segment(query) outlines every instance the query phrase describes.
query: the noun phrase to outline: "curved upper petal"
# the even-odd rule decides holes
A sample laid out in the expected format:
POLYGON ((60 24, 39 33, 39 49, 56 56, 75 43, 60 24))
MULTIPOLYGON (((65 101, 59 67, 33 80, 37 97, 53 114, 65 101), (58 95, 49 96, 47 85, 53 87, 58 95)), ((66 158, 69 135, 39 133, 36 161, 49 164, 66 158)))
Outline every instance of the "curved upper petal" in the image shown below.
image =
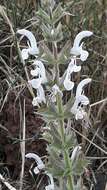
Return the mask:
POLYGON ((90 78, 88 78, 83 80, 78 84, 76 92, 76 97, 80 96, 82 94, 84 86, 91 82, 93 80, 90 78))
POLYGON ((32 34, 33 33, 28 30, 25 29, 21 29, 16 32, 27 37, 30 43, 30 44, 28 48, 29 54, 34 55, 39 53, 39 48, 38 50, 36 39, 34 35, 32 34))
POLYGON ((80 54, 81 48, 79 47, 72 47, 70 51, 71 54, 77 56, 81 55, 80 54))
POLYGON ((79 33, 78 33, 76 37, 75 38, 73 46, 71 49, 70 53, 76 56, 80 55, 80 59, 83 61, 85 61, 86 60, 88 56, 88 52, 84 50, 83 51, 82 45, 83 47, 83 41, 81 44, 81 42, 83 38, 91 36, 93 33, 94 32, 88 31, 83 31, 79 33))
POLYGON ((39 156, 37 154, 33 153, 29 153, 24 156, 27 158, 32 159, 33 158, 37 164, 37 167, 34 168, 34 173, 37 174, 40 172, 38 171, 45 168, 45 166, 43 162, 39 156))
POLYGON ((67 73, 64 81, 64 85, 65 89, 69 91, 73 89, 74 85, 74 81, 73 83, 70 79, 70 75, 71 74, 67 73))
POLYGON ((88 31, 82 31, 76 35, 74 42, 73 47, 79 47, 80 43, 81 42, 83 38, 89 37, 94 34, 92 33, 94 32, 88 31))

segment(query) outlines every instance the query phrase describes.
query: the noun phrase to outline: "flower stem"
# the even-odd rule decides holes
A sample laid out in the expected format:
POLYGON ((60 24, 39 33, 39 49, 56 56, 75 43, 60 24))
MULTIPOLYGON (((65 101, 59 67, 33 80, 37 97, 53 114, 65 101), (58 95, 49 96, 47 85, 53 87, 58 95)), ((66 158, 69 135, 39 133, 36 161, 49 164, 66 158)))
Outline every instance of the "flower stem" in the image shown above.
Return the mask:
MULTIPOLYGON (((73 180, 71 172, 72 172, 71 162, 70 161, 68 148, 67 150, 66 145, 66 138, 65 134, 64 121, 63 114, 64 116, 63 109, 62 98, 58 93, 57 95, 57 103, 58 113, 61 117, 59 119, 60 132, 61 136, 63 151, 63 155, 66 166, 67 171, 68 169, 69 174, 67 174, 67 190, 73 190, 73 180)), ((53 43, 53 52, 55 59, 55 69, 56 79, 55 77, 57 85, 59 85, 59 67, 57 59, 57 44, 55 43, 53 43)))
MULTIPOLYGON (((66 145, 66 138, 65 134, 64 121, 65 120, 61 119, 59 121, 60 126, 60 130, 62 142, 63 152, 64 159, 66 166, 67 171, 68 169, 69 174, 67 176, 67 190, 73 190, 73 180, 71 172, 72 172, 71 162, 70 161, 68 148, 67 150, 66 145)), ((61 105, 58 106, 61 107, 61 105)), ((61 100, 61 97, 60 98, 61 100)), ((61 112, 61 109, 60 110, 61 112)))
POLYGON ((52 45, 53 49, 53 52, 55 60, 55 75, 56 73, 55 77, 55 81, 58 86, 59 84, 59 67, 57 57, 57 43, 55 42, 54 41, 52 45))

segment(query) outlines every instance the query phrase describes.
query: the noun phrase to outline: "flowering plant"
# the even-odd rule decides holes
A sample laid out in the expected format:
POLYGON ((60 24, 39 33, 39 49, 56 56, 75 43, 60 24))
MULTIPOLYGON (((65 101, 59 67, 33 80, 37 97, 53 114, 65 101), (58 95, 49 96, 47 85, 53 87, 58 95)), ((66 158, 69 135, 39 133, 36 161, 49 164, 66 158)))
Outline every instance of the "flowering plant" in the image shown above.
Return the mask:
MULTIPOLYGON (((91 82, 91 78, 86 78, 80 81, 76 89, 76 94, 74 91, 76 84, 73 79, 73 75, 75 75, 81 71, 81 62, 87 60, 89 53, 83 49, 83 42, 84 38, 90 37, 93 33, 89 31, 83 31, 77 34, 74 40, 73 48, 68 45, 64 46, 64 49, 60 50, 59 51, 58 44, 63 38, 62 25, 60 20, 64 15, 68 14, 67 10, 61 7, 60 3, 57 7, 54 0, 46 0, 47 8, 44 10, 43 6, 38 12, 37 15, 38 20, 42 23, 41 28, 44 38, 47 43, 42 43, 39 48, 37 45, 36 39, 30 31, 23 29, 17 31, 18 34, 26 36, 28 40, 28 47, 21 50, 21 55, 26 65, 28 59, 30 55, 34 55, 33 65, 34 69, 30 71, 31 76, 32 78, 28 80, 28 84, 33 88, 34 94, 32 102, 33 106, 38 108, 38 113, 44 120, 46 124, 43 131, 43 138, 48 142, 47 149, 48 154, 47 159, 44 164, 40 157, 33 153, 28 153, 25 157, 35 159, 37 165, 34 169, 34 173, 37 174, 42 171, 49 177, 50 181, 49 185, 44 188, 47 190, 52 190, 56 189, 67 190, 78 190, 82 189, 81 182, 81 177, 87 164, 82 149, 82 145, 78 145, 75 134, 68 125, 69 121, 73 119, 73 118, 80 121, 88 116, 86 111, 86 107, 89 103, 89 99, 84 93, 84 87, 91 82), (67 91, 72 93, 70 98, 65 103, 64 95, 67 91), (60 73, 60 68, 63 63, 67 69, 65 69, 64 74, 60 73), (46 45, 49 44, 49 47, 46 45), (54 181, 55 178, 56 184, 54 181)), ((43 0, 43 4, 45 3, 43 0)))

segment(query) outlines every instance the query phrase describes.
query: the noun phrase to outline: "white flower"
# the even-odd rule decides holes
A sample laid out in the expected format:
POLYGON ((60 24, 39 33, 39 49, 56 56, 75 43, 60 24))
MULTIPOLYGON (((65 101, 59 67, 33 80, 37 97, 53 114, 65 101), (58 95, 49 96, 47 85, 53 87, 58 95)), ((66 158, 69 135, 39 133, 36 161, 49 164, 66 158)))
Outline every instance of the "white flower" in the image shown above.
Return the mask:
POLYGON ((69 63, 68 70, 72 72, 70 73, 75 72, 79 72, 81 70, 81 66, 77 66, 76 61, 76 57, 75 55, 72 59, 71 57, 71 62, 69 63))
POLYGON ((74 82, 71 81, 71 75, 68 71, 66 74, 66 76, 64 82, 64 86, 67 91, 68 91, 72 90, 74 86, 74 82))
POLYGON ((46 103, 46 100, 44 90, 41 84, 41 81, 38 79, 33 79, 28 82, 32 85, 33 89, 34 87, 37 91, 37 96, 33 98, 32 104, 34 105, 32 106, 39 106, 39 104, 43 103, 41 102, 46 103))
POLYGON ((54 190, 54 181, 52 175, 50 173, 46 173, 46 176, 47 174, 50 180, 50 184, 44 188, 47 190, 54 190))
POLYGON ((78 84, 78 86, 76 92, 76 97, 81 96, 79 95, 84 94, 84 89, 83 91, 84 86, 91 82, 93 80, 91 78, 87 78, 83 80, 78 84))
POLYGON ((55 84, 52 88, 51 98, 52 102, 56 102, 56 96, 58 92, 62 98, 63 94, 57 84, 55 84))
POLYGON ((37 154, 33 153, 29 153, 24 156, 27 158, 33 159, 32 158, 36 161, 37 165, 38 166, 34 168, 34 173, 37 174, 41 171, 40 170, 44 169, 45 167, 44 163, 43 162, 39 156, 37 154))
POLYGON ((38 78, 33 79, 29 81, 28 80, 29 84, 31 84, 32 87, 37 90, 37 96, 33 98, 32 104, 34 105, 32 106, 39 106, 39 104, 43 103, 41 102, 46 103, 45 95, 42 85, 43 84, 47 82, 47 79, 44 65, 43 64, 41 61, 36 60, 35 62, 34 60, 33 66, 34 64, 35 68, 34 70, 31 70, 31 75, 36 77, 38 78))
POLYGON ((70 60, 72 61, 70 62, 66 71, 66 75, 64 81, 64 85, 65 89, 69 91, 73 89, 74 85, 74 82, 71 81, 71 74, 74 72, 79 72, 81 70, 81 66, 77 66, 76 63, 76 57, 74 57, 70 60))
POLYGON ((72 162, 75 161, 75 160, 78 155, 78 154, 82 148, 81 146, 76 146, 73 151, 71 157, 72 162))
POLYGON ((38 50, 37 43, 35 37, 32 33, 32 32, 29 31, 25 29, 21 29, 16 32, 22 35, 27 37, 29 41, 28 42, 28 48, 26 49, 27 48, 23 49, 22 48, 22 52, 21 50, 23 60, 24 60, 28 59, 29 55, 35 55, 39 53, 39 48, 38 50))
POLYGON ((88 31, 83 31, 79 33, 78 33, 76 37, 75 38, 73 46, 71 49, 71 54, 76 55, 74 56, 79 56, 80 54, 80 59, 83 61, 85 61, 87 58, 89 54, 86 50, 83 50, 83 43, 81 43, 81 41, 83 38, 91 36, 93 33, 94 32, 88 31))
POLYGON ((37 77, 41 78, 41 83, 43 84, 47 82, 46 71, 45 73, 45 68, 42 62, 38 60, 35 60, 33 64, 35 67, 35 69, 33 70, 31 70, 31 75, 37 77))
POLYGON ((76 120, 81 119, 83 119, 86 114, 86 112, 84 110, 84 106, 88 105, 89 103, 89 101, 88 96, 87 98, 84 94, 83 87, 92 81, 90 80, 92 79, 88 78, 83 80, 82 80, 77 87, 75 101, 71 109, 71 111, 75 116, 76 120))
POLYGON ((38 89, 41 84, 42 80, 40 77, 39 78, 33 79, 28 81, 29 85, 30 83, 31 85, 34 89, 38 89))
POLYGON ((33 106, 39 106, 39 104, 43 103, 41 102, 46 103, 46 100, 44 91, 42 86, 40 85, 38 89, 37 90, 37 97, 34 97, 32 102, 33 106))

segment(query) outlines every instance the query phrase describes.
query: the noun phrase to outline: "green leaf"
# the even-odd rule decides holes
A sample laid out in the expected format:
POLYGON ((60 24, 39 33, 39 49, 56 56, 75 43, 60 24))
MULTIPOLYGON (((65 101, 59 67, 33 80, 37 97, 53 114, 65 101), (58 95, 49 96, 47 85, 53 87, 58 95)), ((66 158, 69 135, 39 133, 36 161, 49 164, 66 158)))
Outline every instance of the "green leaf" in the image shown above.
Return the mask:
POLYGON ((73 163, 72 169, 73 171, 74 176, 75 175, 79 175, 79 176, 83 173, 84 169, 89 163, 89 161, 88 161, 84 158, 80 158, 74 162, 73 163))
POLYGON ((65 165, 62 158, 61 159, 61 155, 60 151, 56 151, 58 150, 52 147, 53 146, 48 146, 47 148, 48 154, 49 154, 47 167, 50 172, 55 176, 63 176, 63 175, 65 171, 65 165))
POLYGON ((61 64, 66 64, 66 63, 68 59, 69 56, 70 58, 70 54, 71 42, 69 41, 68 40, 58 55, 58 63, 61 64))
POLYGON ((37 114, 41 115, 42 116, 44 120, 48 120, 49 121, 54 120, 55 121, 57 117, 57 111, 55 106, 54 105, 52 106, 50 105, 49 107, 41 108, 39 108, 37 114))
POLYGON ((49 64, 50 65, 54 65, 55 64, 55 60, 53 55, 49 48, 47 46, 43 41, 41 44, 40 42, 40 48, 42 52, 42 56, 41 57, 48 62, 46 62, 47 66, 49 64))
POLYGON ((75 142, 73 136, 71 134, 67 134, 69 135, 66 135, 66 149, 71 149, 74 145, 75 142))
POLYGON ((64 119, 68 119, 73 117, 73 114, 69 111, 64 111, 63 117, 64 119))
POLYGON ((58 167, 54 168, 48 168, 49 173, 52 173, 54 175, 52 176, 59 177, 63 177, 64 173, 64 170, 62 170, 58 167))
POLYGON ((53 0, 41 0, 41 6, 47 10, 49 10, 51 9, 49 8, 54 9, 55 3, 55 1, 53 0))
POLYGON ((66 104, 64 108, 64 112, 67 113, 65 112, 70 112, 70 110, 72 107, 74 103, 74 95, 72 94, 70 98, 66 104))
POLYGON ((63 15, 64 17, 64 11, 62 7, 61 8, 61 4, 59 4, 53 12, 52 17, 52 23, 55 24, 62 18, 63 15))
MULTIPOLYGON (((42 139, 48 142, 48 143, 52 143, 53 138, 52 137, 48 131, 47 131, 43 133, 41 139, 42 139)), ((45 127, 44 126, 44 128, 45 128, 45 127)))
POLYGON ((41 28, 42 28, 43 35, 45 39, 49 42, 59 42, 63 39, 62 26, 60 22, 54 30, 51 26, 47 26, 44 24, 43 23, 41 28))
POLYGON ((39 8, 39 10, 36 15, 37 15, 37 16, 41 21, 42 23, 51 25, 51 21, 50 17, 43 9, 39 8))
MULTIPOLYGON (((43 139, 44 139, 50 143, 52 143, 50 144, 54 147, 53 148, 60 150, 63 148, 62 145, 61 137, 57 128, 59 126, 54 126, 54 124, 50 123, 49 122, 49 127, 48 125, 49 131, 47 128, 47 131, 43 133, 43 139)), ((45 130, 45 127, 44 128, 45 130)))
POLYGON ((60 134, 57 128, 59 126, 56 126, 52 125, 50 131, 49 131, 53 138, 53 144, 51 141, 52 146, 56 148, 61 150, 63 148, 60 134))

